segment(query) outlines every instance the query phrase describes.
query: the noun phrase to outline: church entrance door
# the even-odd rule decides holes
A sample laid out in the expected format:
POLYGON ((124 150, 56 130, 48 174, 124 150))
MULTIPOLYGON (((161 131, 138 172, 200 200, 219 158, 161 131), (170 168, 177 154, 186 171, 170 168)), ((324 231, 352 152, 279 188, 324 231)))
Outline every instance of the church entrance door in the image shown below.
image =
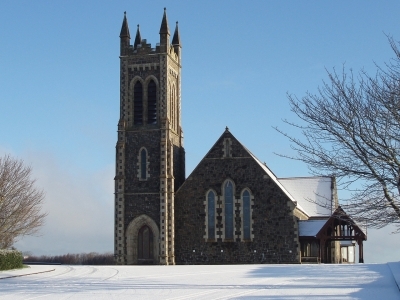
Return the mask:
POLYGON ((153 264, 153 234, 150 228, 146 225, 145 225, 140 228, 138 235, 138 264, 153 264))

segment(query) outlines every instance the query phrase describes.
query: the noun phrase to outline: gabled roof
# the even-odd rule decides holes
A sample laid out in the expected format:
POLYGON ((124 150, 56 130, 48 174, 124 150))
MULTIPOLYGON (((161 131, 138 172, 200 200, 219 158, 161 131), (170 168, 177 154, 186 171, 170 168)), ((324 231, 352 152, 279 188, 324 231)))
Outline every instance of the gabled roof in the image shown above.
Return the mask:
POLYGON ((334 178, 330 177, 296 177, 294 178, 279 178, 278 180, 293 197, 305 210, 310 217, 330 217, 335 209, 334 188, 334 178))
POLYGON ((296 206, 299 209, 304 213, 308 215, 307 211, 303 208, 301 204, 293 197, 281 183, 272 171, 254 155, 243 145, 238 141, 238 142, 260 166, 266 173, 281 189, 289 198, 296 206))
MULTIPOLYGON (((217 140, 214 145, 213 145, 205 156, 196 167, 193 171, 192 173, 194 173, 204 159, 206 159, 216 146, 219 142, 220 144, 221 139, 228 137, 233 139, 241 146, 248 156, 249 157, 253 159, 261 168, 265 173, 270 178, 295 205, 295 206, 305 214, 308 215, 306 211, 303 208, 296 200, 285 188, 279 181, 273 172, 263 163, 255 156, 239 141, 233 135, 229 130, 227 127, 226 129, 222 135, 217 140)), ((186 180, 181 187, 180 188, 185 185, 186 180)), ((190 176, 189 174, 188 179, 190 176)))
POLYGON ((362 240, 366 240, 367 238, 365 230, 360 228, 344 211, 340 206, 332 214, 329 218, 321 220, 302 220, 298 222, 299 230, 299 237, 314 237, 319 239, 334 240, 349 240, 349 241, 361 239, 362 240), (351 225, 354 232, 350 235, 342 231, 341 236, 339 231, 334 234, 328 232, 338 225, 351 225))
POLYGON ((333 240, 341 240, 345 239, 354 240, 359 239, 366 240, 367 238, 366 232, 352 220, 340 206, 333 212, 333 213, 320 230, 315 237, 320 238, 324 238, 328 237, 333 240), (350 236, 342 233, 342 235, 329 235, 329 229, 339 224, 351 225, 354 231, 354 236, 350 236))

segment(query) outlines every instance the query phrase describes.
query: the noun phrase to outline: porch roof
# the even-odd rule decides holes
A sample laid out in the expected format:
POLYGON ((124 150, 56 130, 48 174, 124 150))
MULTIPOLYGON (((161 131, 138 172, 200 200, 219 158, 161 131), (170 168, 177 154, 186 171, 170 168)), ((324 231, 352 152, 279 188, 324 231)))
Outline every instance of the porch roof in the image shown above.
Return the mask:
POLYGON ((332 215, 325 223, 317 234, 316 237, 320 239, 339 240, 367 240, 367 236, 365 232, 347 215, 343 209, 339 206, 332 215), (343 233, 336 235, 334 233, 334 228, 339 225, 350 225, 353 231, 352 235, 347 235, 349 234, 343 233))
POLYGON ((325 224, 327 220, 307 220, 303 221, 299 221, 298 223, 299 229, 299 236, 306 237, 316 237, 317 234, 325 224))

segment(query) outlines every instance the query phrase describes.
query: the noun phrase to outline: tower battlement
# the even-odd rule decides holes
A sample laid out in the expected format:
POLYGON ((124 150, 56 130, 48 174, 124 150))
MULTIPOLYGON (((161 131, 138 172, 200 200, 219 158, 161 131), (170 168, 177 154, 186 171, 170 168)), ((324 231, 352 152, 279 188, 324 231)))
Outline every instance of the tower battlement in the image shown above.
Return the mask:
MULTIPOLYGON (((147 43, 147 39, 143 39, 140 44, 138 44, 135 48, 134 45, 130 45, 127 52, 126 51, 126 55, 131 56, 140 55, 157 54, 162 53, 160 50, 160 45, 161 44, 157 43, 155 48, 153 48, 151 44, 147 43)), ((171 44, 169 48, 167 53, 176 61, 179 61, 179 51, 177 54, 175 51, 175 46, 171 44)))
POLYGON ((149 43, 147 43, 147 39, 141 39, 140 28, 137 24, 137 30, 133 46, 130 42, 130 36, 128 23, 125 11, 124 17, 120 35, 121 41, 121 56, 132 56, 139 55, 158 54, 167 53, 173 59, 179 63, 180 57, 180 50, 181 46, 180 41, 180 36, 178 26, 178 22, 176 22, 176 26, 174 34, 171 43, 170 39, 170 35, 166 13, 166 9, 164 9, 164 13, 161 25, 160 32, 160 42, 156 44, 155 48, 149 43))

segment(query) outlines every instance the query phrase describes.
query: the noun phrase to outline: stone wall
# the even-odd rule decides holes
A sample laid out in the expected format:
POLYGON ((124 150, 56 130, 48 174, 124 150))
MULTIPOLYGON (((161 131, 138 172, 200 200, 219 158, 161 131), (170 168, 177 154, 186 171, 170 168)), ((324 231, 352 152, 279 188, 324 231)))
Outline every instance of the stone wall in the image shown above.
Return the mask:
MULTIPOLYGON (((227 130, 181 187, 175 197, 175 255, 177 264, 201 264, 268 263, 299 263, 298 252, 297 231, 295 227, 295 219, 291 209, 287 204, 289 199, 248 152, 227 130), (220 237, 211 242, 204 239, 206 224, 206 213, 204 204, 206 193, 209 189, 215 190, 219 196, 223 194, 222 185, 226 179, 230 179, 235 183, 234 196, 236 205, 235 209, 235 236, 240 235, 241 228, 240 209, 237 203, 243 189, 248 188, 252 193, 254 203, 252 216, 253 222, 252 232, 254 237, 252 242, 244 242, 237 238, 231 242, 226 242, 220 237), (231 153, 232 157, 224 158, 224 138, 231 138, 231 153)), ((217 208, 217 230, 224 230, 221 213, 217 208)), ((219 197, 219 203, 220 205, 223 198, 219 197)))
POLYGON ((133 220, 138 217, 145 214, 153 220, 159 228, 160 212, 159 208, 160 204, 159 190, 160 182, 160 163, 159 159, 160 155, 160 130, 145 130, 141 131, 126 131, 126 148, 125 155, 126 159, 125 168, 125 198, 124 225, 125 231, 133 220), (139 168, 138 163, 139 150, 143 147, 146 148, 148 156, 148 171, 149 177, 145 180, 141 180, 137 177, 139 168))

